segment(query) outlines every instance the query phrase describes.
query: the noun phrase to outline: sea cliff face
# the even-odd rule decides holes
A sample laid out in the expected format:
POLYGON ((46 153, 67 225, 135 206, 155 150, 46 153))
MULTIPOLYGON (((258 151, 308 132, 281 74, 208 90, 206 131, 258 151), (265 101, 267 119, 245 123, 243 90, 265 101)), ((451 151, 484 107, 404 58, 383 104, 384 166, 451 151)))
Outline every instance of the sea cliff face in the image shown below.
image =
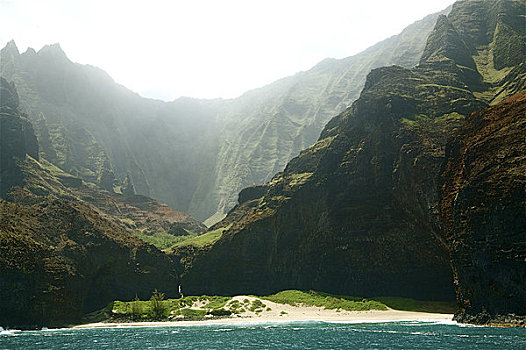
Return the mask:
POLYGON ((169 258, 155 248, 140 241, 88 208, 74 202, 63 200, 45 200, 33 205, 17 205, 0 199, 0 324, 12 328, 56 327, 79 322, 83 314, 103 308, 114 299, 131 300, 137 295, 146 300, 156 288, 165 291, 168 295, 177 296, 177 275, 169 258))
POLYGON ((27 120, 26 116, 18 112, 19 100, 17 92, 13 84, 9 84, 5 79, 0 77, 0 197, 4 197, 12 186, 23 184, 23 176, 21 170, 16 163, 15 157, 22 158, 27 154, 37 159, 39 156, 39 147, 31 123, 27 120))
MULTIPOLYGON (((521 8, 523 1, 461 1, 454 5, 450 15, 440 17, 434 30, 430 35, 419 66, 413 69, 392 66, 373 70, 369 75, 359 99, 348 109, 327 123, 318 142, 290 161, 284 171, 264 185, 246 189, 240 193, 238 205, 214 228, 228 228, 218 241, 189 255, 184 250, 182 285, 188 292, 230 294, 244 292, 266 293, 287 288, 317 289, 341 294, 370 296, 387 294, 414 297, 420 299, 453 299, 453 276, 450 259, 455 273, 462 273, 455 266, 458 253, 451 250, 451 223, 444 219, 442 205, 443 174, 450 156, 448 141, 464 130, 470 130, 472 119, 465 118, 473 112, 500 101, 524 89, 524 51, 507 51, 505 42, 517 43, 516 38, 525 38, 521 8)), ((502 188, 499 195, 508 197, 507 190, 502 188)), ((522 221, 507 217, 513 225, 522 221)), ((472 245, 473 253, 479 249, 472 245)))
POLYGON ((452 262, 457 299, 460 309, 455 318, 462 322, 486 323, 493 322, 524 324, 526 317, 526 113, 526 91, 489 108, 478 111, 470 115, 460 133, 448 146, 448 160, 444 174, 442 210, 447 226, 446 230, 452 262))

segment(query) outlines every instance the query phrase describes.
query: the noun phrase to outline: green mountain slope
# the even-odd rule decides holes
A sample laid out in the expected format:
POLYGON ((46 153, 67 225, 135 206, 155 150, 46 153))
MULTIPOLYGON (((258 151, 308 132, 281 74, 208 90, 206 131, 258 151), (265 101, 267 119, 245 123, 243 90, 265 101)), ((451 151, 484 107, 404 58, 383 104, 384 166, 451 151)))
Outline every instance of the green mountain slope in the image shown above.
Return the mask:
POLYGON ((130 195, 124 199, 85 183, 80 179, 57 169, 38 157, 38 144, 30 123, 19 110, 16 90, 13 85, 0 77, 0 144, 1 164, 0 181, 2 190, 0 203, 0 324, 12 328, 39 328, 43 326, 60 326, 79 321, 84 314, 104 307, 114 299, 130 300, 137 294, 146 299, 156 287, 173 296, 177 296, 178 277, 171 259, 155 248, 134 237, 124 218, 146 216, 136 223, 154 229, 163 225, 200 225, 186 214, 178 213, 154 200, 130 195))
POLYGON ((21 55, 12 41, 0 52, 0 73, 10 81, 14 81, 19 91, 21 102, 31 119, 38 138, 42 157, 67 172, 88 182, 95 183, 110 191, 121 192, 124 182, 130 183, 137 194, 150 196, 192 215, 211 224, 216 222, 235 205, 238 191, 247 186, 267 181, 302 149, 314 143, 326 122, 356 100, 369 70, 384 65, 397 64, 407 67, 416 65, 438 13, 415 23, 398 35, 388 39, 357 55, 341 60, 327 59, 310 70, 281 80, 232 100, 200 100, 184 98, 168 103, 145 99, 114 83, 106 73, 94 67, 75 64, 68 59, 58 44, 44 47, 39 52, 29 49, 21 55))
MULTIPOLYGON (((328 123, 317 142, 288 163, 284 171, 275 175, 270 182, 243 190, 239 196, 239 203, 224 220, 212 228, 229 227, 214 244, 189 254, 187 250, 175 249, 174 254, 184 268, 182 283, 187 292, 228 294, 247 293, 262 293, 295 288, 321 290, 339 294, 373 296, 384 295, 408 296, 418 299, 449 299, 453 297, 453 275, 451 271, 451 238, 445 231, 446 221, 441 213, 441 175, 445 167, 448 141, 462 129, 470 129, 472 119, 465 120, 465 116, 522 90, 526 81, 524 39, 524 1, 459 1, 448 16, 441 16, 429 38, 419 66, 409 69, 394 66, 376 69, 369 74, 360 98, 348 109, 328 123), (500 47, 508 47, 501 35, 502 27, 513 46, 521 38, 520 51, 510 50, 502 57, 500 47)), ((500 196, 507 197, 507 187, 499 189, 500 196)), ((515 138, 520 132, 509 136, 516 142, 523 142, 515 138)), ((506 312, 521 307, 514 303, 506 312)), ((519 284, 524 292, 524 279, 519 284)))
POLYGON ((324 126, 331 118, 341 112, 357 99, 365 81, 367 73, 374 68, 396 64, 408 68, 416 65, 424 49, 427 37, 434 25, 439 14, 433 14, 409 26, 401 33, 379 43, 359 54, 343 59, 326 59, 311 69, 283 79, 262 88, 251 91, 232 102, 223 114, 225 126, 222 132, 221 144, 211 186, 198 187, 188 211, 200 218, 212 216, 206 223, 212 224, 223 217, 236 203, 238 193, 242 188, 270 180, 275 173, 283 170, 288 161, 294 157, 302 150, 315 142, 324 126))

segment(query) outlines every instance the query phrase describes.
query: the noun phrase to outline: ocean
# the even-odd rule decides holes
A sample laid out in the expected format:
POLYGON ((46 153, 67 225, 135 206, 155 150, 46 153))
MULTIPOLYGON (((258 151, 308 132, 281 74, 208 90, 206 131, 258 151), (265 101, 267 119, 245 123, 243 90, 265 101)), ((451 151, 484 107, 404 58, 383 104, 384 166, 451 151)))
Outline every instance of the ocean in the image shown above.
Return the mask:
POLYGON ((293 322, 289 323, 249 323, 164 327, 143 327, 83 329, 64 329, 33 331, 0 330, 0 349, 43 349, 64 349, 73 350, 96 349, 126 350, 143 349, 373 349, 499 349, 526 349, 526 329, 481 327, 461 325, 455 323, 403 322, 348 324, 317 322, 293 322))

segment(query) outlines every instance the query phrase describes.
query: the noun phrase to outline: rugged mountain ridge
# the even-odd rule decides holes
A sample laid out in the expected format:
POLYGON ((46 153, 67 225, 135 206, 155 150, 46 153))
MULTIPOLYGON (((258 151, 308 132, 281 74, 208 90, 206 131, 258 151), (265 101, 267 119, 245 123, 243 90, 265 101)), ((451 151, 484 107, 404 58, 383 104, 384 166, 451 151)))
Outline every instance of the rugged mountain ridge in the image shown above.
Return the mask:
MULTIPOLYGON (((243 190, 238 197, 240 202, 217 227, 228 228, 217 242, 197 251, 176 250, 175 254, 185 268, 182 278, 183 289, 197 293, 264 293, 287 288, 317 289, 335 293, 370 296, 390 294, 427 299, 452 299, 453 290, 450 260, 456 274, 457 294, 469 289, 471 298, 483 304, 489 301, 479 293, 489 288, 486 279, 476 282, 477 291, 470 288, 469 258, 477 256, 478 245, 460 245, 457 252, 446 228, 458 224, 444 219, 442 212, 441 174, 446 167, 448 140, 462 130, 471 130, 473 118, 464 119, 471 113, 523 90, 526 78, 525 67, 523 1, 461 1, 455 3, 449 15, 440 17, 428 41, 419 66, 411 70, 393 66, 374 70, 369 75, 359 99, 348 109, 327 124, 317 143, 289 162, 286 168, 266 184, 243 190), (515 47, 519 44, 519 51, 501 48, 515 47)), ((499 312, 522 312, 519 304, 509 303, 510 309, 502 309, 497 301, 488 310, 491 319, 499 312)), ((524 238, 520 220, 505 216, 510 223, 519 240, 524 238)), ((524 294, 504 286, 503 293, 524 299, 524 294)), ((497 198, 508 197, 505 189, 499 187, 497 198)), ((524 211, 523 200, 512 207, 524 211)), ((523 292, 525 282, 523 278, 516 281, 523 292)), ((516 133, 509 133, 509 137, 518 142, 516 133)), ((512 268, 520 269, 520 257, 512 268)), ((490 245, 485 249, 493 251, 499 247, 490 245)))
MULTIPOLYGON (((38 145, 30 122, 19 112, 16 88, 0 77, 1 172, 0 177, 3 192, 0 198, 0 324, 7 327, 32 328, 47 326, 55 327, 78 322, 84 314, 102 308, 115 299, 131 300, 135 295, 148 299, 155 287, 169 295, 177 296, 178 276, 171 259, 154 247, 139 240, 119 220, 91 204, 76 197, 74 189, 80 190, 87 185, 78 178, 63 172, 52 173, 42 168, 38 160, 38 145)), ((104 191, 92 188, 84 192, 89 195, 99 194, 104 197, 104 191)), ((169 221, 160 212, 157 222, 169 221)), ((170 215, 174 211, 166 207, 165 215, 170 215)), ((145 214, 149 209, 143 208, 145 214)))
POLYGON ((46 46, 36 53, 32 48, 21 54, 12 41, 0 52, 0 74, 17 85, 22 103, 33 123, 39 142, 42 157, 67 172, 88 182, 96 183, 109 191, 122 192, 125 179, 132 185, 136 193, 153 197, 173 207, 213 224, 235 205, 237 194, 243 187, 267 181, 301 150, 315 142, 326 122, 356 99, 369 69, 394 64, 410 67, 416 64, 438 15, 434 14, 412 25, 400 34, 384 41, 357 55, 341 60, 327 59, 310 70, 281 80, 232 100, 199 100, 183 98, 169 103, 144 99, 116 84, 101 69, 72 63, 58 45, 46 46))
POLYGON ((10 84, 4 79, 0 77, 0 197, 4 197, 10 189, 14 186, 22 184, 23 180, 23 176, 20 169, 17 164, 14 157, 23 158, 27 153, 38 160, 39 154, 38 143, 33 130, 31 123, 27 120, 27 116, 18 113, 18 109, 19 99, 14 84, 10 84))

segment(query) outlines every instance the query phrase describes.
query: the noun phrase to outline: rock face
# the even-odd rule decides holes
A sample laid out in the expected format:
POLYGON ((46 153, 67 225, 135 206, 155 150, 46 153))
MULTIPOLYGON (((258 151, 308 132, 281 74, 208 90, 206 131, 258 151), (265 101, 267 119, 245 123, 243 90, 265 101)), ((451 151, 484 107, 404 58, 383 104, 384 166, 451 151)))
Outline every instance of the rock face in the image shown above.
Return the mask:
POLYGON ((165 291, 167 295, 177 296, 177 275, 169 258, 155 248, 140 241, 88 208, 74 202, 63 200, 46 200, 34 205, 20 205, 0 200, 0 324, 10 327, 32 328, 46 326, 56 327, 78 322, 84 314, 102 308, 115 299, 130 300, 137 296, 148 299, 154 289, 165 291))
POLYGON ((215 228, 230 227, 216 243, 196 252, 192 258, 181 259, 185 268, 182 278, 183 289, 191 293, 267 293, 288 288, 314 289, 343 294, 369 296, 394 295, 426 299, 453 299, 453 279, 450 264, 449 248, 451 244, 441 210, 441 175, 445 168, 447 141, 463 127, 469 129, 465 116, 516 92, 525 83, 524 52, 519 50, 522 60, 505 60, 505 67, 495 65, 502 29, 511 37, 524 37, 522 11, 524 1, 463 1, 455 4, 450 14, 440 18, 428 41, 419 66, 411 70, 394 66, 373 70, 369 75, 359 99, 351 107, 328 123, 317 142, 294 159, 265 186, 241 191, 239 204, 215 228))
POLYGON ((13 84, 9 84, 5 79, 0 77, 0 198, 5 196, 7 192, 13 186, 22 184, 22 174, 16 163, 16 158, 23 158, 27 153, 38 160, 38 143, 31 124, 18 110, 19 101, 17 92, 13 84))
POLYGON ((30 122, 25 119, 18 108, 15 87, 2 78, 0 82, 1 164, 0 182, 2 186, 0 205, 0 325, 15 328, 32 328, 46 326, 56 327, 79 321, 84 314, 104 307, 114 299, 131 300, 136 294, 144 299, 149 297, 154 289, 158 289, 173 297, 178 296, 177 286, 178 278, 172 260, 154 247, 134 238, 131 232, 112 211, 124 210, 136 214, 150 215, 152 224, 165 223, 167 227, 176 222, 194 224, 188 215, 176 212, 154 200, 139 196, 132 195, 121 201, 111 197, 117 194, 111 194, 83 183, 81 179, 61 171, 42 160, 45 168, 38 162, 38 145, 30 122), (100 202, 111 203, 115 208, 106 208, 100 203, 90 204, 87 199, 90 195, 100 202), (160 209, 153 217, 152 210, 160 209))
POLYGON ((447 238, 449 242, 457 296, 460 311, 455 318, 462 322, 487 323, 491 321, 504 322, 520 321, 515 315, 521 315, 526 318, 526 124, 526 91, 512 97, 494 106, 471 114, 456 139, 449 144, 448 161, 444 175, 442 209, 447 225, 447 238))
POLYGON ((39 142, 42 157, 67 172, 88 182, 95 183, 109 191, 125 192, 133 187, 136 194, 151 196, 202 221, 210 217, 209 224, 217 222, 236 204, 237 194, 244 187, 268 181, 276 172, 281 171, 290 159, 315 142, 327 121, 350 105, 358 96, 367 74, 372 68, 394 64, 409 67, 416 65, 438 15, 434 14, 406 28, 403 32, 372 47, 362 53, 342 60, 330 59, 322 61, 312 69, 281 80, 232 100, 199 100, 184 98, 168 103, 145 99, 114 83, 108 75, 97 68, 72 63, 58 45, 47 46, 38 52, 31 50, 20 54, 13 41, 1 51, 0 74, 16 84, 23 104, 32 120, 39 142))

